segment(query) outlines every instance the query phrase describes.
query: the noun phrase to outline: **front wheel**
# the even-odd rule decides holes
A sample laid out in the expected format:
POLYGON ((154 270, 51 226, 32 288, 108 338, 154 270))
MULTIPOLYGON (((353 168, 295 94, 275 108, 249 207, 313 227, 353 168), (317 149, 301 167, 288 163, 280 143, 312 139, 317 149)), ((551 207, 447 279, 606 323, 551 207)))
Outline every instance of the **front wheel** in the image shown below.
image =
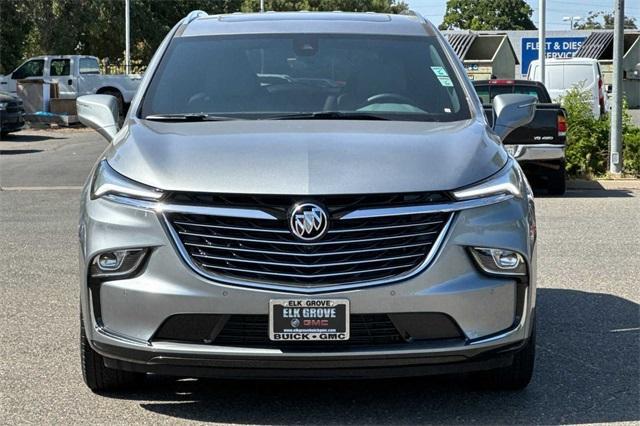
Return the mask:
POLYGON ((514 360, 511 366, 496 369, 478 373, 477 378, 477 384, 485 388, 496 390, 521 390, 527 387, 533 375, 535 359, 535 351, 536 329, 534 325, 530 338, 522 349, 514 355, 514 360))
POLYGON ((145 374, 112 369, 105 366, 103 356, 93 350, 89 344, 85 331, 83 322, 81 317, 80 336, 80 341, 81 363, 83 378, 86 385, 94 392, 110 391, 135 388, 141 385, 144 379, 145 374))
POLYGON ((549 194, 554 195, 564 195, 566 191, 566 174, 565 163, 562 163, 559 169, 554 171, 549 174, 548 179, 548 190, 549 194))

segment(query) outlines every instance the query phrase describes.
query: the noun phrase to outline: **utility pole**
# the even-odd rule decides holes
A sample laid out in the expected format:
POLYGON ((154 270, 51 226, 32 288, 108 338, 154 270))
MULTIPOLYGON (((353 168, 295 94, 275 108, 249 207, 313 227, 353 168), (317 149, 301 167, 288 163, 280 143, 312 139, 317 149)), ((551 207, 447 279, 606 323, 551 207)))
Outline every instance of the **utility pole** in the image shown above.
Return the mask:
POLYGON ((611 114, 610 153, 610 172, 619 175, 622 171, 622 112, 623 92, 622 88, 623 72, 623 48, 624 26, 624 0, 615 0, 614 35, 613 58, 613 102, 611 114))
POLYGON ((546 30, 545 14, 546 4, 545 0, 539 0, 539 33, 538 38, 539 46, 538 44, 539 55, 540 77, 539 81, 545 85, 545 74, 546 42, 545 32, 546 30))
POLYGON ((127 75, 130 74, 130 0, 125 0, 125 60, 125 72, 127 75))

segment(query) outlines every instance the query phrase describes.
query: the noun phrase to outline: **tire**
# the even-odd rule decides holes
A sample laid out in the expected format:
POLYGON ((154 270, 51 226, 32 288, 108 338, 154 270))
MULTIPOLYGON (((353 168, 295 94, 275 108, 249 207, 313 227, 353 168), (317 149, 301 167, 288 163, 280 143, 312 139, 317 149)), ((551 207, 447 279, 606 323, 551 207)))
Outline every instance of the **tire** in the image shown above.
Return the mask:
POLYGON ((144 374, 113 369, 109 368, 104 365, 104 358, 90 347, 84 328, 84 324, 81 317, 80 338, 81 364, 84 383, 95 393, 128 389, 133 389, 141 386, 144 380, 144 374))
POLYGON ((535 351, 536 329, 534 325, 530 338, 523 348, 518 352, 514 356, 513 364, 508 367, 504 367, 479 373, 476 377, 476 384, 483 388, 493 390, 508 390, 512 391, 525 389, 530 382, 533 374, 535 359, 535 351))
POLYGON ((120 123, 121 125, 125 115, 125 106, 123 97, 121 93, 117 90, 109 90, 109 89, 102 92, 101 93, 101 94, 108 95, 115 97, 117 101, 118 107, 119 121, 119 125, 120 123))
POLYGON ((556 170, 549 174, 548 181, 548 191, 550 195, 554 195, 559 196, 564 195, 566 191, 566 172, 565 165, 563 162, 560 166, 560 169, 556 170))

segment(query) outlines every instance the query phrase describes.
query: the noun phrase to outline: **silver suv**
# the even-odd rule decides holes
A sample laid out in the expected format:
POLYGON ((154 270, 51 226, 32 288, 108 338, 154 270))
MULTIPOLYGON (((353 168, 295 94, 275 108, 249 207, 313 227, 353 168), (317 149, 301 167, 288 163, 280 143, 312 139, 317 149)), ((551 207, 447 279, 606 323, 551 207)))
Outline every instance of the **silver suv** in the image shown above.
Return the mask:
POLYGON ((533 370, 535 339, 536 228, 533 197, 521 170, 501 145, 500 138, 532 119, 535 99, 521 95, 496 96, 494 128, 488 127, 481 104, 456 55, 436 28, 419 16, 339 13, 279 13, 212 16, 196 11, 174 26, 153 58, 123 124, 119 127, 117 101, 103 94, 78 98, 80 119, 112 142, 97 163, 83 191, 79 232, 81 251, 81 354, 85 382, 94 392, 137 384, 146 373, 241 378, 390 377, 472 371, 493 387, 514 389, 526 387, 533 370))

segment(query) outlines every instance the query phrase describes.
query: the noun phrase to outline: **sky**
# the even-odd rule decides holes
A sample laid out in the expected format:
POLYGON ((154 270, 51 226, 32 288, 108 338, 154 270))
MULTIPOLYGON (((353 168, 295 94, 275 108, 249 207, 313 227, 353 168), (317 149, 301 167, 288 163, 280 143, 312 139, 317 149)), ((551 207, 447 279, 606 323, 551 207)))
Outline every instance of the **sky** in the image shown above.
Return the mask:
MULTIPOLYGON (((563 17, 572 15, 584 18, 589 15, 589 11, 595 11, 606 10, 613 11, 615 0, 546 0, 546 14, 547 30, 560 30, 569 29, 571 23, 562 21, 563 17)), ((404 0, 409 4, 410 8, 420 13, 436 25, 438 25, 442 22, 446 7, 446 0, 404 0)), ((636 25, 640 27, 640 0, 625 0, 625 15, 636 18, 636 25)), ((526 0, 529 5, 533 8, 534 12, 532 20, 537 27, 538 21, 538 0, 526 0)))

